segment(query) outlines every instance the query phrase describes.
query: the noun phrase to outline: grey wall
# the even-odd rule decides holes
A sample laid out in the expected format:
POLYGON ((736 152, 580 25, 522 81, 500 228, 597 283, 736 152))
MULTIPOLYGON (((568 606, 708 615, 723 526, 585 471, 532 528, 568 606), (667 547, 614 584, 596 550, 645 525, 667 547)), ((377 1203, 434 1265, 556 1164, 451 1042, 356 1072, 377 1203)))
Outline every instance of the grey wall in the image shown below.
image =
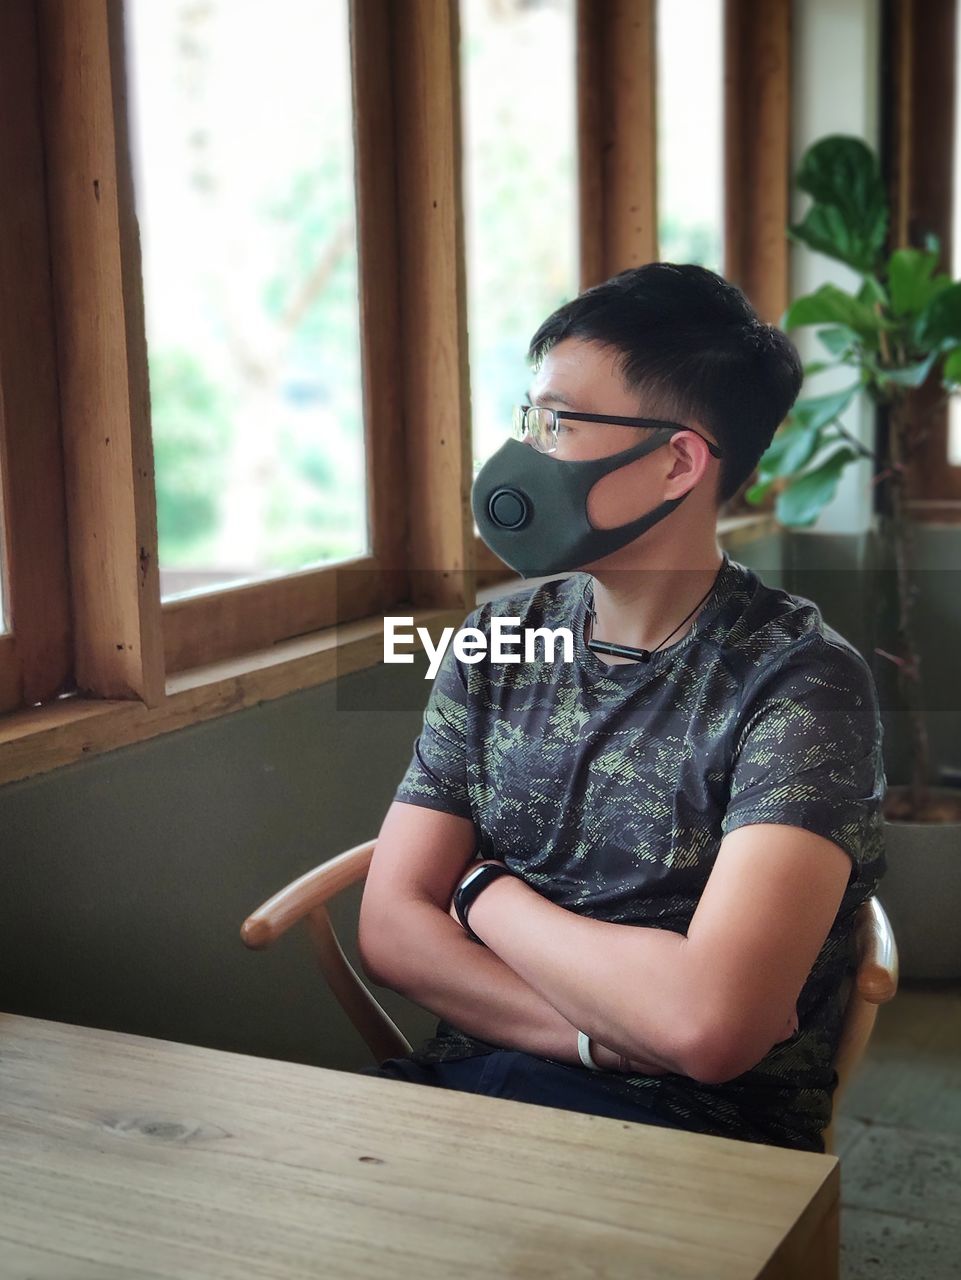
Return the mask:
MULTIPOLYGON (((375 835, 408 759, 429 688, 421 666, 378 668, 0 788, 0 1009, 344 1069, 355 1069, 369 1062, 366 1048, 323 987, 303 938, 292 933, 267 953, 249 953, 238 939, 241 921, 256 905, 299 874, 343 849, 375 835)), ((773 585, 800 584, 823 607, 827 620, 858 643, 865 630, 867 578, 853 571, 864 551, 857 539, 760 539, 731 553, 773 585), (839 572, 804 577, 804 566, 824 562, 839 572)), ((924 626, 930 638, 931 676, 955 689, 947 708, 934 717, 936 741, 949 762, 961 764, 956 659, 961 620, 953 568, 961 542, 961 531, 935 529, 924 536, 925 581, 924 626)), ((379 987, 376 993, 414 1044, 432 1033, 436 1018, 379 987)), ((333 916, 352 959, 360 890, 340 901, 333 916)))
MULTIPOLYGON (((827 621, 859 648, 874 669, 882 709, 885 760, 889 783, 899 783, 907 780, 910 750, 894 665, 876 651, 877 647, 892 653, 897 647, 894 628, 895 575, 876 538, 872 534, 852 535, 796 533, 782 536, 783 572, 777 584, 817 601, 827 621)), ((961 527, 927 525, 916 528, 911 580, 917 591, 914 626, 921 660, 922 694, 934 768, 961 769, 961 572, 961 527)))
MULTIPOLYGON (((247 913, 292 879, 334 854, 375 835, 409 757, 429 685, 418 668, 397 666, 363 672, 0 789, 0 1009, 251 1053, 352 1069, 368 1062, 367 1050, 315 974, 309 948, 297 929, 266 953, 248 952, 238 932, 247 913), (353 704, 362 701, 370 710, 344 710, 349 685, 353 704)), ((390 993, 379 992, 410 1037, 430 1033, 430 1016, 390 993)), ((356 933, 359 890, 338 903, 333 919, 345 941, 356 933)))

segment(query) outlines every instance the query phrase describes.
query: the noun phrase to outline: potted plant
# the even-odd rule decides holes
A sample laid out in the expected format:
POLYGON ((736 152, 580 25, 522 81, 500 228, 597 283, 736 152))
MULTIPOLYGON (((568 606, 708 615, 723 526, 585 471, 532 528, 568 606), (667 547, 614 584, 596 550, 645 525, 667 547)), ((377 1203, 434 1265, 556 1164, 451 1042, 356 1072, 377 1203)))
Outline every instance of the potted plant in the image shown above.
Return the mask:
POLYGON ((872 459, 878 582, 892 583, 888 632, 874 648, 874 671, 886 664, 896 673, 897 700, 909 740, 909 776, 904 785, 889 786, 885 808, 888 870, 879 893, 893 923, 904 976, 922 978, 961 977, 961 793, 934 783, 922 688, 922 665, 916 628, 918 590, 915 539, 906 500, 910 463, 929 429, 932 415, 961 384, 961 285, 939 269, 939 243, 930 235, 922 246, 889 248, 889 204, 876 156, 861 139, 836 135, 819 140, 804 153, 795 184, 813 200, 801 222, 788 228, 790 238, 845 264, 858 274, 856 292, 829 283, 791 303, 781 323, 786 330, 814 325, 825 357, 805 366, 805 382, 833 369, 848 374, 846 387, 824 394, 802 394, 759 463, 757 479, 744 497, 754 505, 775 494, 775 517, 788 528, 808 528, 834 495, 843 469, 864 456, 872 459), (867 393, 876 408, 877 431, 873 448, 856 439, 839 418, 859 393, 867 393))

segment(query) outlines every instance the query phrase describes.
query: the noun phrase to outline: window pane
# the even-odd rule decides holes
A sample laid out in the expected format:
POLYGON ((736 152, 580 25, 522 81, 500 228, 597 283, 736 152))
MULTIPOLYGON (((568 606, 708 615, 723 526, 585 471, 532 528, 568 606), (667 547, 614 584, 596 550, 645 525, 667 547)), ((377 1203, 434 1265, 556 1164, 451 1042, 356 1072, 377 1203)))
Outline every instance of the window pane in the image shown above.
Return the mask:
POLYGON ((658 214, 659 254, 662 261, 694 262, 720 272, 723 268, 723 71, 722 0, 660 0, 657 10, 658 214))
POLYGON ((511 406, 521 401, 530 377, 525 352, 538 325, 559 305, 578 293, 574 0, 463 0, 460 7, 462 65, 465 226, 474 471, 508 438, 511 406))
POLYGON ((286 572, 369 551, 365 490, 348 35, 346 0, 204 0, 127 0, 132 151, 143 261, 163 595, 286 572))

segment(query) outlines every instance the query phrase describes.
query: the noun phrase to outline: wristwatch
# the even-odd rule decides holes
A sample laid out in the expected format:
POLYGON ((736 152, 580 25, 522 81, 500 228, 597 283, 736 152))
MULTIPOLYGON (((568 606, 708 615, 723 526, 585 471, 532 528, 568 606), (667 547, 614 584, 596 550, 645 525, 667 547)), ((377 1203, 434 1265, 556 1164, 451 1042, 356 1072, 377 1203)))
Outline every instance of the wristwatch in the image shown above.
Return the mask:
POLYGON ((469 872, 460 883, 454 894, 453 902, 457 916, 466 932, 471 939, 484 945, 482 941, 469 926, 468 919, 469 908, 482 891, 495 879, 503 875, 517 875, 506 864, 495 862, 486 862, 469 872))

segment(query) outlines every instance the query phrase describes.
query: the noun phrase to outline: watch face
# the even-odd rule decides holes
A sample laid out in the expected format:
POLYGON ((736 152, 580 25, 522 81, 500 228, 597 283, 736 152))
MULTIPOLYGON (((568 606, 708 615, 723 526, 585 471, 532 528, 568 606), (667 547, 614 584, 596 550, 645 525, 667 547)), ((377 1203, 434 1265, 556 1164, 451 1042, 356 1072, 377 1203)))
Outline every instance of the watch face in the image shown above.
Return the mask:
POLYGON ((481 865, 473 869, 461 883, 462 890, 475 881, 478 876, 485 870, 485 866, 481 865))

